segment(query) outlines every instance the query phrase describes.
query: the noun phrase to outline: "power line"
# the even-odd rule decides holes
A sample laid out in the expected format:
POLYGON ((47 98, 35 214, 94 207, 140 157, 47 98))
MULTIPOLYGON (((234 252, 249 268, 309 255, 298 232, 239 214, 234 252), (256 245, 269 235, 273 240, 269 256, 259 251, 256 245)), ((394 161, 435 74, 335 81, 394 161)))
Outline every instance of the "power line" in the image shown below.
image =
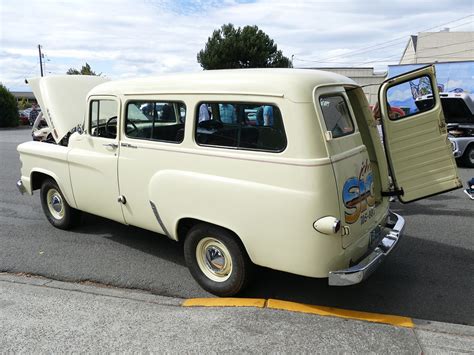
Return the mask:
MULTIPOLYGON (((397 54, 392 56, 381 58, 380 59, 361 62, 357 62, 351 65, 360 65, 370 63, 381 62, 394 58, 400 58, 400 54, 397 54)), ((445 45, 425 48, 422 50, 429 50, 450 47, 450 46, 459 45, 473 43, 474 43, 474 41, 461 41, 463 42, 458 42, 445 45)), ((422 58, 427 58, 432 57, 434 56, 421 57, 417 57, 416 53, 415 53, 405 57, 409 59, 422 58)), ((332 64, 350 64, 346 61, 342 62, 321 62, 319 63, 332 64)), ((313 61, 294 58, 297 60, 307 62, 313 62, 313 61)), ((450 53, 446 53, 442 56, 449 55, 450 55, 450 53)), ((473 49, 467 49, 469 50, 465 50, 465 51, 469 51, 473 49)))
MULTIPOLYGON (((344 63, 340 62, 337 64, 345 64, 351 68, 365 64, 378 63, 383 63, 398 62, 398 60, 389 60, 393 58, 397 58, 400 56, 396 56, 388 57, 380 59, 363 62, 355 63, 344 63)), ((457 54, 467 52, 471 52, 472 50, 473 49, 469 49, 465 50, 447 53, 441 55, 437 55, 436 58, 445 57, 450 57, 454 54, 457 54)), ((433 56, 418 56, 416 59, 422 59, 433 58, 433 56)), ((409 64, 424 64, 422 63, 406 63, 409 64)), ((310 67, 299 67, 302 68, 312 68, 310 67)), ((414 57, 410 59, 415 59, 414 57)), ((330 63, 332 62, 327 62, 330 63)))
MULTIPOLYGON (((352 54, 357 53, 357 55, 368 52, 370 51, 364 49, 380 49, 393 46, 394 42, 402 43, 402 42, 406 41, 406 36, 402 36, 392 40, 366 47, 360 49, 347 52, 343 54, 330 57, 321 59, 324 60, 343 57, 352 54), (387 44, 392 43, 389 45, 387 44)), ((434 27, 424 30, 418 32, 425 32, 438 27, 444 26, 448 24, 462 20, 468 17, 474 16, 473 14, 466 16, 434 27)), ((457 28, 463 26, 467 24, 471 24, 473 22, 467 22, 457 26, 453 26, 452 28, 457 28)), ((424 38, 435 34, 439 32, 437 32, 424 36, 424 38)), ((314 61, 317 62, 319 61, 314 61)))
MULTIPOLYGON (((474 54, 474 49, 470 48, 472 49, 463 50, 459 52, 453 52, 436 55, 424 56, 419 56, 415 53, 409 55, 404 57, 406 59, 420 59, 424 58, 441 57, 449 56, 450 55, 465 52, 473 51, 474 54)), ((460 42, 443 46, 438 46, 434 47, 424 48, 423 51, 434 49, 444 48, 449 46, 466 44, 470 43, 474 43, 474 41, 463 41, 465 42, 460 42)), ((387 59, 391 59, 396 57, 400 59, 400 55, 397 55, 393 56, 382 58, 378 60, 368 61, 363 62, 355 63, 355 65, 359 65, 376 62, 381 62, 387 59)))
MULTIPOLYGON (((296 57, 295 59, 301 61, 311 62, 320 63, 333 63, 337 64, 339 62, 329 61, 321 61, 307 60, 301 59, 296 57)), ((398 50, 398 48, 393 47, 393 43, 392 44, 383 46, 376 49, 378 50, 389 47, 392 47, 398 50)), ((432 33, 425 36, 422 37, 425 38, 435 34, 439 32, 434 32, 436 33, 432 33)), ((357 56, 364 53, 372 51, 372 50, 368 51, 364 51, 357 54, 355 55, 357 56)), ((346 54, 341 54, 343 55, 338 56, 338 58, 343 58, 347 56, 346 54)), ((455 28, 466 24, 468 23, 464 23, 464 24, 457 26, 451 28, 455 28)), ((399 43, 401 43, 406 40, 406 37, 403 41, 399 41, 399 43)), ((438 47, 436 47, 437 48, 441 48, 442 46, 438 47)), ((435 47, 429 47, 431 48, 435 48, 435 47)), ((399 53, 398 56, 400 56, 399 53)), ((337 57, 332 57, 335 58, 337 57)))
MULTIPOLYGON (((302 60, 304 61, 320 63, 331 63, 324 60, 326 60, 343 57, 356 53, 359 55, 363 53, 368 52, 367 49, 374 49, 377 47, 381 47, 376 49, 380 49, 393 46, 393 42, 399 41, 401 43, 406 40, 407 35, 398 37, 389 41, 385 41, 377 44, 361 48, 347 52, 343 54, 333 56, 324 58, 324 57, 317 60, 302 60), (390 43, 390 45, 386 45, 390 43)), ((426 32, 433 29, 447 25, 451 23, 460 21, 467 18, 474 16, 474 14, 471 14, 433 27, 417 32, 426 32)), ((471 24, 473 22, 466 22, 466 23, 452 27, 455 28, 463 26, 467 24, 471 24)), ((424 36, 425 38, 433 34, 431 34, 424 36)), ((300 61, 301 59, 296 58, 300 61)))

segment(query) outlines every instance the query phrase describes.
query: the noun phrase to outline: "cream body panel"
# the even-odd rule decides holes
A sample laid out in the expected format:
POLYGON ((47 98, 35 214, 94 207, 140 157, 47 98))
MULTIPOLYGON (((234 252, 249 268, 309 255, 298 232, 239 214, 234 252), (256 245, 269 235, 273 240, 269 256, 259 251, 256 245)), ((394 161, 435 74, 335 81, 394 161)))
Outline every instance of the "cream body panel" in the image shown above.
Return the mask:
MULTIPOLYGON (((388 201, 382 202, 380 195, 380 180, 378 184, 378 202, 376 198, 374 176, 380 176, 380 170, 371 163, 367 147, 364 143, 359 128, 359 124, 366 125, 366 121, 356 117, 344 87, 338 86, 321 86, 314 91, 315 109, 319 117, 323 118, 323 113, 319 104, 320 97, 337 95, 343 98, 347 106, 354 128, 354 133, 324 140, 331 160, 337 187, 338 200, 340 205, 340 215, 341 225, 346 228, 346 232, 342 238, 342 247, 347 248, 356 241, 363 238, 368 245, 369 239, 369 233, 384 219, 388 212, 388 201)), ((376 139, 378 143, 373 146, 381 148, 380 139, 374 128, 371 138, 367 143, 373 144, 372 139, 376 139)), ((320 124, 323 131, 327 130, 324 119, 320 119, 320 124)), ((384 185, 388 188, 386 169, 384 185)))
POLYGON ((451 142, 447 139, 448 134, 436 83, 435 70, 433 65, 388 79, 381 85, 379 93, 379 100, 381 104, 382 121, 385 138, 384 142, 389 160, 395 186, 404 192, 399 198, 401 202, 409 202, 462 187, 462 183, 458 175, 456 163, 452 151, 451 142), (420 111, 413 115, 394 120, 387 116, 387 91, 392 87, 405 82, 416 79, 423 76, 430 77, 432 94, 434 101, 434 106, 426 111, 420 111))
POLYGON ((39 142, 32 141, 20 144, 17 149, 20 154, 20 159, 22 164, 21 173, 21 179, 28 193, 33 195, 31 178, 34 172, 42 173, 49 176, 54 179, 63 193, 66 200, 70 206, 76 208, 76 204, 69 176, 69 169, 67 161, 67 156, 70 149, 66 147, 39 142))
POLYGON ((124 222, 121 206, 117 201, 119 194, 117 173, 118 153, 118 149, 103 145, 106 144, 118 144, 118 140, 96 137, 92 137, 86 134, 81 135, 75 134, 70 137, 69 145, 70 149, 68 157, 72 188, 73 188, 78 209, 89 213, 108 218, 121 223, 125 223, 124 222))
POLYGON ((314 188, 318 181, 332 181, 332 168, 328 165, 313 167, 298 167, 260 162, 247 161, 243 170, 241 161, 215 157, 205 157, 198 159, 183 157, 172 164, 180 170, 160 170, 150 181, 149 192, 150 198, 156 205, 162 221, 172 238, 176 238, 177 226, 180 219, 189 217, 222 226, 236 233, 242 241, 252 261, 259 265, 307 276, 326 277, 328 271, 343 264, 340 237, 323 235, 314 230, 313 223, 320 216, 326 214, 339 215, 339 206, 335 198, 327 199, 328 195, 335 194, 335 187, 330 183, 326 185, 324 190, 314 188), (187 170, 179 169, 179 165, 186 161, 187 170))
POLYGON ((178 95, 218 95, 226 99, 231 95, 245 95, 249 98, 260 96, 280 98, 284 97, 294 102, 312 102, 312 92, 315 86, 326 84, 332 84, 339 85, 343 84, 352 85, 357 85, 354 81, 344 76, 326 71, 302 69, 271 68, 270 69, 212 70, 190 73, 163 75, 156 77, 129 79, 113 81, 96 86, 91 90, 90 95, 143 95, 165 95, 169 94, 178 95))

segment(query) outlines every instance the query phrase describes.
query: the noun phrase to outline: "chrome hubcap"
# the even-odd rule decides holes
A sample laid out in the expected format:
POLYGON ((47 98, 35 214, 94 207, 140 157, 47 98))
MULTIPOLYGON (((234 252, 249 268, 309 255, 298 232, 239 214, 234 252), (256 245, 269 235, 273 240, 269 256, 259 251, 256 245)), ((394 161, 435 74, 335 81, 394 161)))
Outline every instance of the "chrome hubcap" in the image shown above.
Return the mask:
POLYGON ((221 273, 224 268, 225 262, 225 258, 222 254, 222 251, 216 247, 208 247, 206 250, 205 254, 206 262, 207 266, 214 272, 218 274, 221 273))
POLYGON ((230 253, 225 245, 215 238, 206 237, 199 242, 196 249, 196 258, 201 271, 210 279, 217 282, 224 282, 230 277, 232 270, 232 261, 230 253))
POLYGON ((55 189, 51 189, 47 192, 47 196, 46 198, 48 206, 49 211, 54 218, 57 219, 62 219, 64 216, 64 204, 61 196, 59 192, 55 189))

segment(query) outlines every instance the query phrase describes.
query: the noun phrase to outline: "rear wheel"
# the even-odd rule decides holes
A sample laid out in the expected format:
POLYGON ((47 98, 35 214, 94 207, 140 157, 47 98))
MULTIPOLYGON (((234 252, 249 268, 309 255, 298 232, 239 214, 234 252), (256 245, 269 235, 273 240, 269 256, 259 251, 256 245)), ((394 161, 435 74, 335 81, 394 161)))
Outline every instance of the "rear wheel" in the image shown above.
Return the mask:
POLYGON ((462 160, 465 166, 470 168, 474 168, 474 144, 470 144, 465 150, 463 156, 462 155, 462 160))
POLYGON ((191 229, 186 237, 184 244, 184 253, 187 265, 192 275, 199 284, 205 290, 218 296, 232 296, 244 289, 251 277, 252 264, 248 257, 246 252, 240 242, 228 231, 222 228, 206 224, 199 224, 191 229))
POLYGON ((69 229, 77 224, 80 219, 80 211, 77 210, 69 206, 57 184, 53 179, 46 179, 41 186, 41 192, 40 192, 42 208, 46 217, 51 224, 57 228, 62 229, 69 229))

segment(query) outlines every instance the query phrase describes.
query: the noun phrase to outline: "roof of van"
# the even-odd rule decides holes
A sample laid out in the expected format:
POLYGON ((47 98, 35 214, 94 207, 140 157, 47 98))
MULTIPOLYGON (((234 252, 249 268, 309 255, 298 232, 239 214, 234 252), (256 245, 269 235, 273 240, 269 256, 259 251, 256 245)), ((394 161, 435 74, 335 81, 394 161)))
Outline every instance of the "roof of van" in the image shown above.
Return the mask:
POLYGON ((272 96, 283 96, 298 102, 312 102, 312 94, 314 87, 328 84, 357 85, 353 80, 341 75, 326 71, 307 69, 288 69, 272 68, 270 69, 244 69, 222 70, 210 70, 192 73, 165 75, 161 76, 111 81, 97 86, 90 91, 89 95, 108 95, 165 94, 238 94, 272 96))

